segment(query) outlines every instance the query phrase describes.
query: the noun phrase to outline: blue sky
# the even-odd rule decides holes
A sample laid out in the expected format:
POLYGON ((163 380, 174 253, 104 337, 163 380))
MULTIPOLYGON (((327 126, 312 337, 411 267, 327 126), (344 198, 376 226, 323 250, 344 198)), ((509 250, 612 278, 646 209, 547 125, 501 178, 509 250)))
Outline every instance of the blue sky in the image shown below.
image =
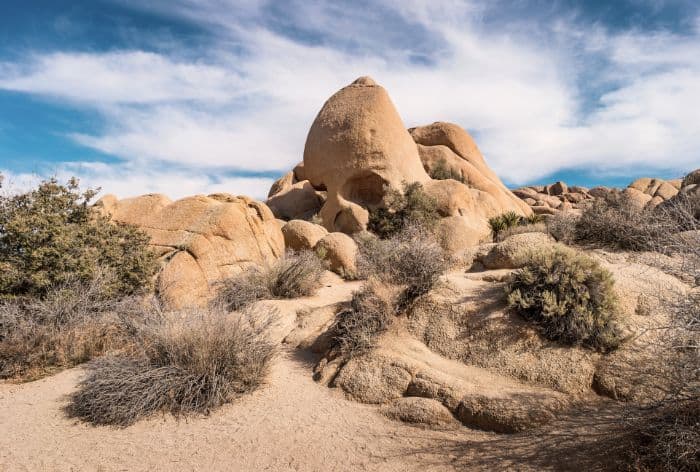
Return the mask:
POLYGON ((326 97, 360 75, 370 75, 387 88, 408 127, 439 121, 457 122, 473 134, 491 166, 511 186, 562 179, 575 184, 624 185, 638 176, 676 177, 700 165, 700 2, 681 0, 554 1, 534 0, 397 0, 353 1, 101 0, 1 0, 0 5, 0 169, 18 188, 41 177, 79 175, 84 183, 124 196, 156 191, 176 196, 221 191, 264 197, 271 181, 301 160, 307 130, 326 97))

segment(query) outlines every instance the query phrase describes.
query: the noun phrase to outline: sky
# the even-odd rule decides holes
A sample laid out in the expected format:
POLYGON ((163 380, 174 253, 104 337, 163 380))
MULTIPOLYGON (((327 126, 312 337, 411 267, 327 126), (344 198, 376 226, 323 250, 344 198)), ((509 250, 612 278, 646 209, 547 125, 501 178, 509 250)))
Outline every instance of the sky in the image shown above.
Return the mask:
POLYGON ((43 178, 78 176, 85 185, 124 197, 153 192, 164 193, 174 198, 199 193, 226 192, 264 198, 272 182, 301 160, 307 131, 327 97, 359 76, 370 75, 388 91, 407 127, 445 121, 457 123, 473 134, 489 165, 511 187, 564 180, 570 184, 623 186, 641 175, 675 179, 700 165, 700 3, 696 0, 511 0, 269 0, 21 0, 0 0, 0 171, 14 188, 23 188, 43 178))

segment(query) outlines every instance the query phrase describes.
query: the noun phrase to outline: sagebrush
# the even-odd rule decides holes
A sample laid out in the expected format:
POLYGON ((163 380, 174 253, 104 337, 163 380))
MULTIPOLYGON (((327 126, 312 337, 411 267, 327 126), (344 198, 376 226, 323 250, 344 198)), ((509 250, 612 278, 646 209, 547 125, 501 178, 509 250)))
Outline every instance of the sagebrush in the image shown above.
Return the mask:
POLYGON ((603 351, 609 351, 618 347, 622 341, 616 296, 614 292, 614 282, 611 274, 590 257, 563 246, 531 253, 524 267, 513 274, 506 288, 509 307, 515 310, 526 319, 535 323, 546 338, 571 345, 579 344, 591 348, 603 351))
POLYGON ((302 251, 297 253, 288 253, 278 260, 267 266, 254 266, 247 269, 240 274, 224 280, 218 283, 216 295, 212 303, 213 306, 221 306, 228 310, 239 310, 258 300, 265 299, 294 298, 312 295, 320 286, 320 279, 325 270, 323 264, 316 254, 311 251, 302 251))
POLYGON ((158 412, 168 412, 176 416, 207 412, 259 387, 264 380, 276 351, 276 344, 269 339, 269 329, 275 318, 268 313, 230 312, 196 312, 168 313, 155 322, 141 326, 137 333, 138 347, 134 353, 103 357, 89 364, 87 374, 71 397, 67 410, 69 415, 94 424, 126 426, 158 412))
POLYGON ((420 183, 405 184, 402 192, 392 189, 387 190, 385 197, 385 206, 371 209, 369 215, 368 229, 382 238, 388 238, 400 233, 409 227, 418 226, 430 230, 434 228, 440 217, 436 199, 426 193, 420 183))

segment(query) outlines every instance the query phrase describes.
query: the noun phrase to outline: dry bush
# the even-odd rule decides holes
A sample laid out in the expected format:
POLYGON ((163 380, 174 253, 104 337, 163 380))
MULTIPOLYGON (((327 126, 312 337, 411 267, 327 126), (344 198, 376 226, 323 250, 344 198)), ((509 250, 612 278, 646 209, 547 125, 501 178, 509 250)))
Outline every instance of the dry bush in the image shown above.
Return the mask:
POLYGON ((432 289, 449 266, 449 258, 433 235, 421 227, 410 227, 388 239, 380 239, 369 236, 358 238, 358 273, 365 278, 373 276, 384 282, 405 286, 404 297, 404 302, 408 302, 432 289))
POLYGON ((610 194, 606 198, 593 200, 584 209, 575 226, 575 241, 605 247, 635 251, 655 251, 663 253, 673 253, 678 244, 674 239, 679 232, 700 229, 700 224, 695 216, 697 203, 694 197, 681 195, 653 208, 646 207, 641 209, 625 194, 610 194))
POLYGON ((492 217, 488 219, 488 223, 495 238, 501 231, 503 231, 520 225, 522 217, 513 211, 509 211, 500 215, 492 217))
POLYGON ((700 399, 692 401, 680 401, 669 404, 651 411, 646 411, 639 415, 630 434, 629 462, 628 466, 629 470, 643 472, 662 471, 695 472, 700 471, 700 399))
POLYGON ((177 416, 193 413, 208 413, 213 409, 259 387, 265 379, 277 347, 268 337, 269 328, 275 317, 261 313, 186 312, 168 314, 156 322, 142 326, 137 334, 140 347, 134 354, 104 357, 89 364, 87 374, 71 397, 67 412, 71 415, 94 424, 127 426, 158 411, 169 412, 177 416))
POLYGON ((267 299, 294 298, 312 295, 320 286, 320 279, 325 270, 321 261, 316 254, 311 251, 304 251, 297 253, 288 253, 283 257, 266 267, 253 266, 238 275, 224 280, 218 283, 217 294, 212 303, 213 306, 220 306, 230 311, 241 309, 258 300, 267 299))
POLYGON ((143 300, 136 297, 129 297, 118 300, 110 297, 111 277, 99 275, 88 282, 76 280, 68 281, 57 287, 47 290, 43 299, 33 297, 17 298, 0 302, 0 378, 12 378, 31 379, 39 377, 51 371, 74 366, 111 350, 121 350, 128 344, 133 332, 133 321, 143 314, 143 300))
POLYGON ((101 269, 112 269, 114 276, 106 288, 115 297, 142 292, 149 288, 157 266, 155 255, 148 248, 149 236, 132 226, 114 224, 89 204, 97 192, 92 190, 80 191, 77 179, 71 179, 64 187, 55 178, 41 183, 37 188, 25 193, 0 197, 0 299, 21 296, 42 297, 55 286, 76 280, 87 282, 101 269))
POLYGON ((535 323, 546 338, 568 344, 579 344, 595 349, 607 351, 617 348, 621 341, 621 334, 617 319, 618 313, 611 274, 590 257, 559 245, 559 247, 530 254, 529 259, 524 268, 514 273, 507 286, 508 305, 526 319, 535 323))
POLYGON ((385 207, 370 209, 369 216, 368 229, 381 238, 388 238, 400 233, 409 227, 419 226, 432 231, 440 217, 437 201, 431 196, 426 193, 420 183, 415 182, 410 184, 405 184, 403 193, 393 190, 388 190, 385 197, 385 207))
POLYGON ((577 225, 580 215, 570 212, 562 211, 548 217, 546 222, 547 232, 557 241, 566 244, 570 244, 576 241, 576 231, 577 225))
POLYGON ((340 352, 350 356, 359 354, 373 348, 379 335, 388 329, 396 314, 397 296, 395 288, 387 284, 371 279, 364 285, 362 289, 354 293, 349 307, 340 311, 336 316, 336 320, 330 329, 332 336, 333 345, 339 348, 340 352))
POLYGON ((511 236, 518 234, 529 233, 533 233, 538 232, 547 234, 548 232, 547 226, 543 222, 531 224, 530 223, 511 227, 507 229, 498 232, 496 238, 496 242, 500 242, 506 239, 511 236))

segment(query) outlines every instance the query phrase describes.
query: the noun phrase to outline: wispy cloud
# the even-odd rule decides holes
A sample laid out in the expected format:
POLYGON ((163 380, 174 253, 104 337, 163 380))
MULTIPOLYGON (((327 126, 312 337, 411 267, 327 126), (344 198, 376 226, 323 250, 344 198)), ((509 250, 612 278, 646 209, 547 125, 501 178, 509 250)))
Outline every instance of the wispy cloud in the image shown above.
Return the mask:
MULTIPOLYGON (((452 0, 426 2, 385 0, 367 5, 320 1, 291 1, 282 12, 276 3, 177 0, 150 3, 146 8, 198 24, 212 33, 209 47, 193 62, 193 53, 180 55, 132 50, 89 54, 64 52, 30 56, 24 63, 0 64, 0 87, 72 103, 101 113, 106 124, 98 134, 80 133, 70 135, 77 143, 120 157, 124 161, 88 175, 99 178, 110 174, 145 192, 158 188, 209 191, 221 171, 285 170, 301 159, 306 134, 316 112, 331 93, 360 75, 372 75, 388 89, 408 127, 438 120, 457 122, 474 133, 491 166, 508 181, 519 183, 570 167, 617 170, 633 167, 684 170, 698 165, 700 150, 700 121, 693 116, 700 107, 700 30, 689 36, 671 32, 609 31, 599 26, 583 25, 566 16, 539 27, 539 34, 528 34, 523 19, 494 28, 481 22, 487 3, 452 0), (169 165, 189 168, 189 185, 169 173, 169 165), (162 184, 167 178, 179 185, 162 184)), ((233 191, 245 193, 252 179, 221 181, 238 187, 233 191)), ((105 178, 107 186, 119 186, 114 179, 105 178)))

